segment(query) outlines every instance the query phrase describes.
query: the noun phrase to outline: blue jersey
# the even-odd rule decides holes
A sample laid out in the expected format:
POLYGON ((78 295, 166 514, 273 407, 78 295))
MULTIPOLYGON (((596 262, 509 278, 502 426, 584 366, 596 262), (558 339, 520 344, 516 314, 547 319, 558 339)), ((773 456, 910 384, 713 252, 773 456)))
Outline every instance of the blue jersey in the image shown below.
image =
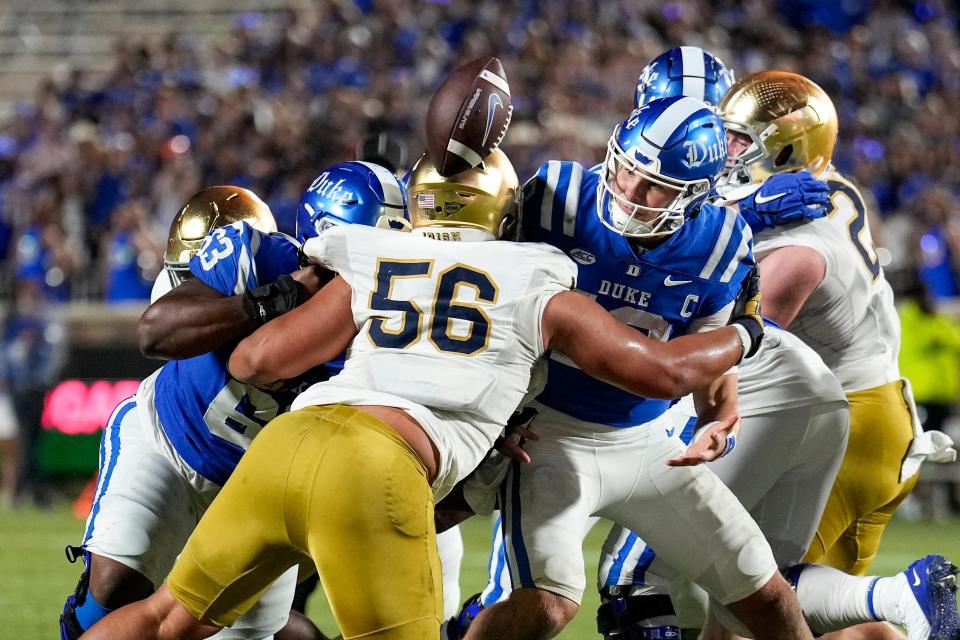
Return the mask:
MULTIPOLYGON (((170 361, 163 366, 156 380, 155 404, 159 420, 169 440, 183 460, 204 477, 218 484, 224 484, 252 439, 278 413, 286 411, 297 393, 310 383, 328 378, 328 371, 322 367, 307 374, 306 379, 289 381, 280 391, 268 392, 229 377, 227 363, 234 344, 228 344, 209 353, 187 359, 170 361)), ((273 281, 280 275, 289 274, 299 267, 296 243, 282 234, 263 234, 242 221, 210 232, 199 252, 189 262, 193 276, 226 296, 231 296, 273 281)))
MULTIPOLYGON (((658 247, 638 255, 624 237, 603 226, 598 215, 598 187, 601 174, 599 170, 586 170, 578 163, 553 161, 547 163, 524 185, 521 216, 525 240, 546 242, 563 250, 578 264, 577 289, 593 298, 615 317, 659 341, 690 333, 696 320, 719 313, 737 297, 742 281, 754 263, 750 230, 735 211, 707 204, 658 247)), ((586 375, 562 354, 551 354, 547 387, 538 399, 546 405, 582 420, 620 428, 642 424, 662 414, 673 401, 642 398, 586 375)))

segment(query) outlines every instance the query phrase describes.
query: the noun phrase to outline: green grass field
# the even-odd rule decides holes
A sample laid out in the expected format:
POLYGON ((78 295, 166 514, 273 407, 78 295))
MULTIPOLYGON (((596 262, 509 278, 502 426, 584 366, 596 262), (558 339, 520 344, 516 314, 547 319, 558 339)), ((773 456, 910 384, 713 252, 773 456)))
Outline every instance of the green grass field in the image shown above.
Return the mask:
MULTIPOLYGON (((57 621, 65 596, 73 590, 80 571, 79 565, 68 565, 63 552, 64 545, 78 542, 84 524, 73 517, 65 505, 48 511, 25 509, 13 511, 0 510, 0 637, 22 640, 49 640, 58 636, 57 621)), ((934 523, 894 521, 888 529, 880 555, 873 569, 884 575, 901 570, 914 558, 935 552, 960 559, 960 518, 950 521, 934 523)), ((463 594, 469 595, 479 590, 483 584, 488 550, 489 525, 486 519, 475 518, 464 525, 465 555, 462 574, 463 594)), ((593 617, 598 601, 593 589, 588 589, 582 612, 560 637, 567 640, 595 637, 593 617)), ((604 522, 592 531, 585 544, 589 587, 595 574, 599 548, 607 529, 604 522)), ((321 594, 315 594, 309 604, 309 613, 325 632, 335 636, 336 628, 321 594)))

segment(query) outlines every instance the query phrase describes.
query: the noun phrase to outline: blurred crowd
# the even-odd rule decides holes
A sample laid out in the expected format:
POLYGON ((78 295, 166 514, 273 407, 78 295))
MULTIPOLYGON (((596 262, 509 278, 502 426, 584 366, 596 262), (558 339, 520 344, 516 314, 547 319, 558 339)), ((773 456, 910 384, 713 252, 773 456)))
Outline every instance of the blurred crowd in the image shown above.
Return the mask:
POLYGON ((637 75, 646 61, 670 46, 693 43, 716 53, 740 75, 770 67, 802 72, 822 85, 836 101, 842 125, 835 163, 871 194, 890 234, 875 226, 889 270, 916 264, 925 268, 938 296, 957 297, 953 262, 960 260, 953 224, 955 195, 960 186, 960 134, 955 114, 960 108, 960 47, 955 6, 947 1, 708 0, 483 0, 469 3, 386 0, 341 0, 267 16, 254 13, 237 16, 229 35, 202 41, 172 32, 156 41, 118 41, 107 77, 91 77, 81 68, 40 82, 34 100, 17 105, 11 119, 0 127, 0 256, 7 292, 13 280, 36 280, 48 300, 103 299, 112 302, 146 298, 152 277, 160 267, 167 228, 178 207, 201 186, 227 182, 255 189, 273 207, 282 228, 290 226, 300 192, 324 165, 354 157, 359 143, 370 134, 385 133, 409 151, 400 161, 408 166, 423 149, 422 117, 434 89, 452 68, 472 58, 495 53, 504 62, 514 95, 514 122, 504 144, 522 176, 550 157, 598 162, 613 125, 628 113, 637 75))

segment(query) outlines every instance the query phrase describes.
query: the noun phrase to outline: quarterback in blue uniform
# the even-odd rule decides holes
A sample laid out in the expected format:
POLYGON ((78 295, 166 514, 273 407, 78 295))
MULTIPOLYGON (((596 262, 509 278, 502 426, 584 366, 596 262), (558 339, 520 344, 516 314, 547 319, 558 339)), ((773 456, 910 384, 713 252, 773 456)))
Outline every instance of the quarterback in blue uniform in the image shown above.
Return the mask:
MULTIPOLYGON (((864 622, 886 620, 906 628, 910 638, 952 637, 958 627, 954 591, 931 579, 904 588, 887 588, 914 572, 924 575, 945 562, 935 555, 918 560, 897 577, 862 579, 859 587, 851 577, 825 567, 797 565, 809 542, 836 474, 839 458, 828 465, 824 464, 845 449, 836 442, 850 421, 829 407, 843 399, 840 384, 811 349, 783 331, 774 328, 760 355, 741 368, 740 402, 744 428, 752 437, 753 447, 712 467, 755 516, 771 543, 776 559, 794 584, 815 582, 816 588, 798 589, 798 598, 814 631, 820 633, 864 622), (779 459, 779 465, 757 464, 756 459, 779 459), (778 508, 790 494, 788 513, 778 508), (790 441, 803 442, 803 446, 786 447, 790 441), (806 481, 794 470, 806 469, 806 481), (795 405, 804 397, 805 412, 795 405), (768 487, 767 494, 757 494, 759 487, 768 487), (790 379, 806 371, 806 379, 790 379), (778 365, 765 371, 764 362, 778 365), (829 592, 830 598, 809 595, 829 592), (829 378, 832 389, 822 387, 829 378)), ((650 583, 668 583, 672 594, 693 592, 677 585, 673 569, 654 563, 656 553, 634 535, 615 526, 604 547, 599 582, 604 599, 633 591, 644 594, 632 603, 621 595, 602 607, 597 620, 615 636, 619 633, 665 634, 668 607, 657 606, 660 591, 650 583), (631 619, 630 612, 646 611, 647 619, 631 619)), ((774 173, 758 184, 737 160, 729 160, 726 174, 720 180, 725 201, 734 203, 754 232, 824 216, 830 208, 831 187, 804 169, 774 173)), ((680 47, 668 51, 651 61, 639 76, 636 98, 637 107, 657 98, 681 95, 701 97, 716 107, 732 85, 733 75, 717 57, 696 47, 680 47)), ((677 611, 685 626, 696 626, 701 604, 689 606, 683 601, 677 611)), ((884 624, 854 631, 878 638, 901 637, 884 624)), ((744 146, 735 137, 728 154, 735 159, 744 146)), ((714 622, 710 637, 719 636, 714 622)))
MULTIPOLYGON (((61 621, 63 639, 75 638, 113 608, 145 597, 163 581, 190 532, 232 472, 253 437, 278 413, 286 410, 303 383, 324 379, 337 371, 320 368, 271 392, 237 382, 228 375, 225 365, 236 342, 262 324, 294 307, 318 290, 323 278, 313 269, 300 269, 297 241, 277 233, 268 209, 254 194, 235 188, 210 188, 197 195, 178 216, 171 231, 171 243, 178 251, 168 252, 168 270, 185 282, 152 304, 140 322, 141 348, 151 356, 184 358, 170 361, 143 382, 136 396, 120 404, 107 426, 101 450, 100 479, 81 547, 86 569, 76 593, 68 599, 61 621), (220 224, 205 237, 195 234, 197 219, 220 224), (244 214, 230 216, 239 207, 244 214)), ((305 192, 298 220, 299 239, 312 237, 331 224, 355 223, 378 224, 404 215, 405 198, 402 185, 387 170, 372 164, 352 162, 339 164, 322 173, 305 192)), ((296 579, 295 569, 281 577, 252 610, 221 637, 244 638, 319 638, 319 631, 301 615, 287 619, 296 579)))
MULTIPOLYGON (((758 558, 769 551, 753 521, 710 471, 698 464, 731 449, 735 441, 735 374, 731 372, 700 392, 700 420, 707 424, 707 439, 721 444, 707 456, 688 449, 679 438, 688 420, 671 409, 671 401, 640 398, 587 376, 558 353, 550 358, 546 387, 533 406, 539 411, 528 427, 540 438, 526 446, 532 462, 512 465, 499 491, 507 560, 515 589, 509 600, 484 610, 472 624, 467 638, 546 637, 562 628, 577 610, 584 585, 582 538, 600 515, 654 536, 666 546, 670 561, 744 616, 765 615, 759 603, 782 584, 781 579, 758 564, 748 570, 729 560, 743 554, 758 558)), ((726 324, 742 282, 754 265, 750 230, 736 213, 706 203, 727 156, 723 125, 707 104, 683 97, 655 101, 635 112, 613 132, 604 164, 590 171, 573 162, 547 162, 525 186, 521 210, 525 239, 553 243, 578 263, 578 288, 626 323, 661 341, 726 324)), ((759 627, 755 637, 773 637, 759 627)))

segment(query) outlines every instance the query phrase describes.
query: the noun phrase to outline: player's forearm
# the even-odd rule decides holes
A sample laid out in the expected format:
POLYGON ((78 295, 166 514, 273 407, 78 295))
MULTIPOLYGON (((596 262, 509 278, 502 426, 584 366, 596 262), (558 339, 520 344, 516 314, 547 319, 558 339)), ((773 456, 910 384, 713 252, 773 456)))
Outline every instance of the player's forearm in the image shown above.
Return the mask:
POLYGON ((259 386, 270 386, 278 381, 294 378, 314 367, 326 363, 344 351, 357 332, 351 313, 351 290, 342 278, 335 278, 305 303, 265 324, 241 341, 232 352, 228 367, 230 374, 240 381, 259 386))
MULTIPOLYGON (((264 336, 258 334, 264 329, 262 328, 239 343, 232 353, 228 363, 228 371, 232 377, 241 382, 261 387, 269 387, 286 378, 274 357, 266 350, 270 346, 264 344, 264 336)), ((267 336, 267 343, 273 336, 267 336)))
POLYGON ((738 363, 743 354, 743 343, 734 327, 725 327, 710 332, 682 337, 667 342, 645 341, 640 352, 635 348, 626 350, 627 357, 611 357, 608 366, 612 377, 610 381, 634 393, 648 397, 675 399, 706 387, 738 363))
POLYGON ((729 326, 660 343, 613 318, 594 301, 575 292, 564 292, 553 297, 546 307, 542 320, 545 344, 566 354, 586 373, 644 397, 674 399, 706 386, 738 363, 744 352, 744 343, 737 329, 729 326))
POLYGON ((145 311, 138 324, 138 335, 140 351, 147 357, 161 359, 183 359, 203 354, 249 335, 258 325, 244 310, 239 296, 220 298, 165 296, 154 303, 145 311))

